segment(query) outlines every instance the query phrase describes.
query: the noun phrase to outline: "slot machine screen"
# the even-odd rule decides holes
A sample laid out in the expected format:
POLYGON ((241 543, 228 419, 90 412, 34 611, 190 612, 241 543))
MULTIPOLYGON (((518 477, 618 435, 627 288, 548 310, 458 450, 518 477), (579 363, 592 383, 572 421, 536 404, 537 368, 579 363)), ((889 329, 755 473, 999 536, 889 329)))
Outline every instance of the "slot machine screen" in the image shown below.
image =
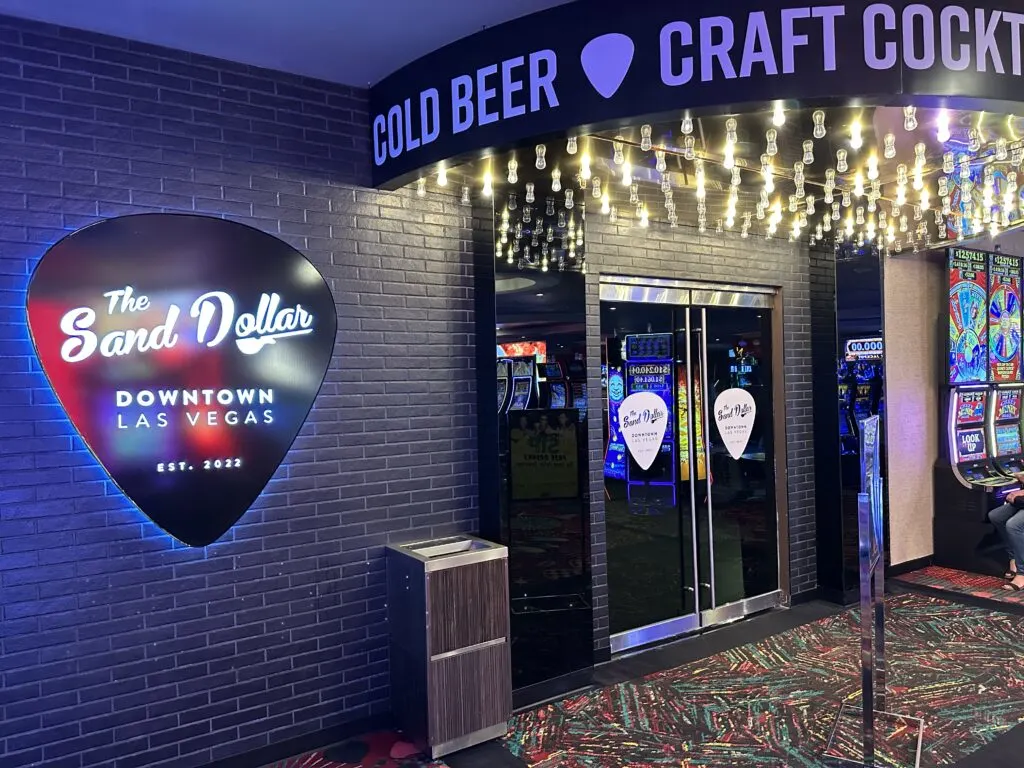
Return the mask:
POLYGON ((528 377, 532 378, 533 374, 533 365, 528 361, 520 361, 518 360, 513 363, 513 377, 528 377))
POLYGON ((541 373, 545 379, 558 379, 563 378, 561 366, 556 363, 545 363, 540 366, 541 373))
POLYGON ((956 420, 956 426, 984 423, 986 396, 986 391, 974 391, 972 392, 958 392, 956 396, 958 397, 956 420))
POLYGON ((983 429, 977 428, 960 430, 956 431, 956 443, 958 462, 980 461, 988 458, 983 429))
POLYGON ((1016 420, 1020 419, 1022 390, 1018 389, 999 391, 995 419, 997 421, 1016 420))
POLYGON ((566 407, 567 398, 566 385, 564 382, 551 383, 551 392, 550 407, 553 409, 561 409, 566 407))
POLYGON ((512 401, 510 406, 510 410, 525 410, 528 404, 531 391, 531 380, 518 379, 513 381, 513 386, 512 401))
POLYGON ((539 363, 545 362, 547 355, 547 344, 543 341, 522 341, 518 342, 510 342, 502 343, 497 345, 497 355, 500 357, 532 357, 539 363))
POLYGON ((991 254, 989 266, 988 321, 989 382, 999 383, 1021 381, 1021 262, 1018 257, 1004 254, 991 254))
POLYGON ((1000 457, 1017 456, 1022 453, 1021 435, 1018 424, 1007 424, 1005 425, 997 425, 995 429, 996 455, 1000 457))
POLYGON ((953 385, 986 382, 988 377, 988 254, 961 248, 949 248, 949 369, 949 383, 953 385))

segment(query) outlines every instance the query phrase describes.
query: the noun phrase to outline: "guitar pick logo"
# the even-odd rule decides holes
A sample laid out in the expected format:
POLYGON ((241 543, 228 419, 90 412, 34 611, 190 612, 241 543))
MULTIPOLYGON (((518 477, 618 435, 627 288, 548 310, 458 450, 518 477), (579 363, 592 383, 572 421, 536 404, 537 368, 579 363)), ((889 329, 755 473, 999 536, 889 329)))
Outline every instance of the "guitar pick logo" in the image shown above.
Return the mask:
POLYGON ((627 36, 619 33, 611 33, 594 38, 584 48, 581 55, 581 64, 588 79, 597 92, 606 99, 613 97, 622 84, 630 68, 635 52, 634 42, 627 36))
POLYGON ((632 394, 625 398, 619 407, 620 432, 632 457, 644 471, 651 467, 661 448, 668 424, 668 407, 663 399, 653 392, 644 391, 632 394))
POLYGON ((110 478, 141 511, 173 537, 190 546, 205 546, 221 538, 254 502, 279 467, 306 418, 323 381, 333 353, 337 326, 335 303, 324 278, 301 253, 271 235, 237 223, 203 216, 171 214, 143 214, 102 221, 58 241, 40 260, 28 288, 27 314, 33 342, 45 373, 67 415, 110 478))
POLYGON ((756 415, 756 404, 751 394, 744 389, 732 388, 721 393, 715 400, 714 413, 719 432, 730 456, 735 460, 739 460, 747 448, 756 415))

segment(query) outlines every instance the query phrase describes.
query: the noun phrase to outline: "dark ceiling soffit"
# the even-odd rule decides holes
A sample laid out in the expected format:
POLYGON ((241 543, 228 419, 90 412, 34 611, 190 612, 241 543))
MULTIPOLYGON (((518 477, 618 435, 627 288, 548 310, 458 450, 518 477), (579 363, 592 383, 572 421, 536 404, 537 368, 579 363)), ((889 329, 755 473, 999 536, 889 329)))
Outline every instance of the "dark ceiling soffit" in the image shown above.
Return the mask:
MULTIPOLYGON (((722 78, 720 65, 711 68, 719 73, 706 83, 696 77, 684 86, 665 86, 660 76, 660 33, 667 23, 686 21, 697 35, 700 19, 727 13, 735 29, 734 57, 742 49, 749 14, 764 11, 776 62, 780 62, 780 14, 801 7, 819 11, 827 5, 734 0, 725 12, 720 3, 702 0, 681 10, 673 4, 652 5, 646 13, 631 13, 617 0, 581 0, 500 24, 450 44, 407 65, 370 89, 371 157, 375 144, 374 120, 410 100, 408 121, 414 141, 420 132, 419 95, 430 87, 438 90, 441 122, 437 139, 373 167, 373 183, 378 188, 395 189, 436 171, 438 162, 452 166, 544 140, 611 129, 641 120, 649 122, 678 118, 685 110, 693 116, 765 109, 780 99, 790 106, 824 106, 840 104, 943 106, 988 111, 1020 112, 1020 77, 1009 72, 1011 36, 1007 22, 999 27, 996 38, 1007 72, 999 75, 990 62, 986 72, 976 71, 976 9, 990 19, 999 9, 961 2, 970 20, 970 30, 957 41, 970 45, 971 67, 960 72, 937 66, 918 71, 905 66, 901 42, 895 65, 875 70, 865 64, 863 19, 869 0, 846 1, 844 17, 836 19, 835 71, 807 65, 824 57, 821 19, 798 18, 797 33, 809 35, 809 43, 796 48, 794 73, 769 76, 756 64, 748 78, 722 78), (451 80, 463 74, 474 78, 479 68, 498 65, 496 106, 501 110, 501 62, 547 49, 556 52, 558 70, 555 84, 560 105, 452 133, 451 80), (620 88, 607 97, 599 94, 581 65, 581 53, 590 42, 609 35, 623 35, 637 43, 620 88)), ((896 31, 879 30, 878 45, 901 38, 900 15, 908 2, 891 2, 896 12, 896 31)), ((925 0, 936 21, 946 3, 925 0)), ((1024 1, 1003 1, 1017 12, 1024 12, 1024 1)), ((686 52, 700 65, 699 47, 693 44, 686 52)), ((938 40, 934 40, 936 61, 940 61, 938 40)), ((525 84, 525 99, 529 98, 529 83, 525 84)))

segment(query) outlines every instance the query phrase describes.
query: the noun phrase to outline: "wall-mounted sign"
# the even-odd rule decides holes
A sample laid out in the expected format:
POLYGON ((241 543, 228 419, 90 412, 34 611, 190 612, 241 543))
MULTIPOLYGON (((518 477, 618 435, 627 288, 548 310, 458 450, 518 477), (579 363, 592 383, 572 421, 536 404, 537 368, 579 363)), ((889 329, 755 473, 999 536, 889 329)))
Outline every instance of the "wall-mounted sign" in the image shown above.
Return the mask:
POLYGON ((746 450, 753 428, 756 415, 756 404, 752 395, 745 389, 734 388, 723 391, 716 399, 714 405, 714 414, 719 433, 731 457, 738 461, 746 450))
POLYGON ((113 481, 140 510, 172 536, 190 546, 206 546, 221 537, 254 502, 281 463, 305 419, 320 388, 332 356, 337 326, 334 299, 323 277, 301 253, 275 237, 237 223, 198 215, 144 214, 102 221, 62 239, 43 256, 32 277, 28 292, 28 320, 39 360, 66 414, 113 481))
POLYGON ((641 391, 630 395, 619 405, 619 417, 620 431, 631 456, 643 470, 649 469, 659 454, 668 424, 668 408, 664 399, 652 391, 641 391))
POLYGON ((845 344, 845 358, 847 361, 870 360, 882 360, 884 353, 884 340, 880 337, 856 339, 847 340, 845 344))
POLYGON ((618 0, 591 0, 585 5, 570 3, 481 31, 413 62, 370 89, 371 139, 375 165, 374 184, 398 186, 421 169, 452 158, 472 157, 485 148, 510 147, 547 134, 562 135, 584 124, 598 131, 626 118, 680 114, 681 104, 696 116, 701 108, 730 104, 730 109, 782 99, 801 101, 875 95, 886 102, 901 95, 945 97, 944 106, 954 106, 957 98, 1018 101, 1022 62, 1021 37, 1024 19, 1020 6, 901 2, 788 3, 740 0, 730 3, 649 3, 639 12, 629 13, 618 0))

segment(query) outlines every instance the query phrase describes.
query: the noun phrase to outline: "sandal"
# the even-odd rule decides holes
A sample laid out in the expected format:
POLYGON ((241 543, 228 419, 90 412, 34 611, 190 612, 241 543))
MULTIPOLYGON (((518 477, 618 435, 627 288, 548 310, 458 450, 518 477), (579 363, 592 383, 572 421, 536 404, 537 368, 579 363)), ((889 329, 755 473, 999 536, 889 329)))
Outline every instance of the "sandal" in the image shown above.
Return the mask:
POLYGON ((1001 586, 1003 591, 1012 591, 1019 592, 1024 590, 1024 587, 1018 585, 1010 582, 1001 586))
POLYGON ((1008 571, 1004 573, 1004 580, 1010 581, 1018 576, 1018 571, 1008 571))

